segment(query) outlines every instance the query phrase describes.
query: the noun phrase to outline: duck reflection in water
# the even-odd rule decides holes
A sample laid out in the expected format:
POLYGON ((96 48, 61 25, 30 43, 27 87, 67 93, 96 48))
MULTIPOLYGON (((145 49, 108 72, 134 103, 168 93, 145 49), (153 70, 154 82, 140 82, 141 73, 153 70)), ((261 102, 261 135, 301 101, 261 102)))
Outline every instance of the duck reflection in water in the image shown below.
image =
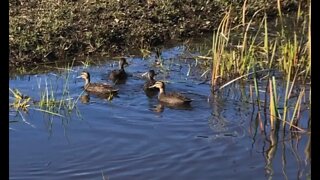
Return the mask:
POLYGON ((90 98, 89 94, 84 94, 86 95, 83 95, 80 97, 80 101, 84 104, 88 104, 90 100, 90 98))
MULTIPOLYGON (((112 101, 115 96, 112 94, 95 94, 95 96, 101 99, 104 99, 108 101, 112 101)), ((90 102, 90 94, 84 94, 86 95, 82 95, 80 98, 81 103, 85 104, 89 104, 90 102)))
POLYGON ((191 110, 193 109, 191 105, 190 104, 180 105, 174 105, 166 103, 160 102, 152 108, 150 108, 151 111, 160 113, 164 111, 166 107, 167 108, 178 110, 191 110))

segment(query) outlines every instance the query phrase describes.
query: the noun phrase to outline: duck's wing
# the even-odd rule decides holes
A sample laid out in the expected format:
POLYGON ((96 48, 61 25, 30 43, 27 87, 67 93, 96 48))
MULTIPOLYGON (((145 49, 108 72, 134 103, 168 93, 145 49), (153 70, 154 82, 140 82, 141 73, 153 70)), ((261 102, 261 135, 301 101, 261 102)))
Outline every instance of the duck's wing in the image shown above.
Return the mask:
POLYGON ((113 80, 117 79, 120 73, 120 70, 112 70, 109 75, 109 79, 113 80))
POLYGON ((185 102, 189 102, 193 101, 189 98, 179 93, 175 92, 171 92, 166 94, 167 98, 175 99, 180 100, 185 102))
POLYGON ((111 85, 103 83, 104 84, 97 83, 93 83, 87 88, 90 88, 90 91, 95 91, 99 93, 112 92, 116 92, 119 90, 115 88, 111 85))
POLYGON ((145 89, 143 90, 152 90, 157 89, 158 91, 158 88, 148 88, 153 85, 154 85, 156 81, 154 80, 147 80, 145 83, 143 88, 145 89))

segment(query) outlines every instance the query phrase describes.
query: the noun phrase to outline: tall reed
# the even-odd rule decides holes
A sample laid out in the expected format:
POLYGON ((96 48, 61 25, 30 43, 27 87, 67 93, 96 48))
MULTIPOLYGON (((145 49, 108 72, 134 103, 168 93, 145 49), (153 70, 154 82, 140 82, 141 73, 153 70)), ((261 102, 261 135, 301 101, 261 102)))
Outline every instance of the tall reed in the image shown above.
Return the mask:
POLYGON ((212 52, 212 77, 211 81, 213 89, 215 88, 217 84, 217 80, 220 76, 222 71, 220 69, 221 62, 222 56, 224 53, 225 46, 227 45, 229 38, 230 30, 229 25, 230 27, 230 20, 229 22, 230 17, 230 13, 232 9, 230 5, 229 11, 227 12, 226 13, 218 27, 217 31, 214 34, 213 32, 212 52))
MULTIPOLYGON (((306 98, 305 87, 299 90, 297 87, 301 81, 305 85, 309 85, 311 74, 311 3, 309 0, 309 8, 307 14, 301 7, 301 1, 299 1, 298 11, 296 15, 295 24, 302 25, 302 29, 295 25, 293 29, 288 29, 287 22, 283 13, 280 0, 277 0, 278 19, 280 20, 280 33, 275 35, 271 33, 273 24, 269 25, 268 16, 265 12, 263 17, 259 16, 264 8, 258 10, 251 16, 247 22, 248 17, 246 17, 248 5, 247 1, 243 1, 241 25, 230 23, 234 22, 233 11, 234 9, 230 6, 221 21, 217 29, 213 34, 212 45, 212 75, 211 84, 213 93, 222 89, 242 79, 249 79, 252 74, 253 80, 248 82, 253 83, 256 104, 258 107, 258 114, 261 118, 260 111, 263 103, 265 119, 264 126, 267 122, 267 116, 269 116, 271 128, 275 130, 275 123, 282 121, 283 128, 290 124, 290 129, 294 128, 305 131, 297 126, 300 118, 301 104, 302 99, 306 98), (259 77, 262 72, 267 72, 265 78, 268 79, 265 91, 270 93, 265 93, 264 102, 262 102, 260 95, 260 88, 261 80, 259 77), (284 79, 285 84, 283 92, 278 90, 283 88, 277 84, 276 79, 284 79), (293 99, 293 91, 298 91, 298 98, 293 99), (233 45, 237 40, 239 45, 233 45), (307 24, 307 28, 303 28, 307 24)), ((309 102, 311 100, 309 93, 309 102)))

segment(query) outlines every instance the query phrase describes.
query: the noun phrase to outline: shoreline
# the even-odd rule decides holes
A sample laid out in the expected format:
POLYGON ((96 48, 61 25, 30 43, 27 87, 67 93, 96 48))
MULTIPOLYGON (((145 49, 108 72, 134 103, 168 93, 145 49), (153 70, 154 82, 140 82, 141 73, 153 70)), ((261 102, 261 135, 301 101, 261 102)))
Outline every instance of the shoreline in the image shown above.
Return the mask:
MULTIPOLYGON (((26 0, 18 1, 9 1, 9 68, 13 68, 21 66, 33 66, 39 63, 54 62, 58 60, 62 60, 92 56, 112 55, 123 56, 132 48, 139 49, 146 49, 151 50, 154 46, 162 45, 174 39, 181 39, 192 38, 213 32, 219 24, 221 19, 231 3, 234 11, 233 24, 240 24, 241 18, 242 4, 229 1, 218 2, 212 1, 173 0, 169 2, 164 0, 156 1, 131 0, 116 1, 72 0, 61 0, 59 1, 49 0, 45 2, 30 2, 26 0)), ((246 18, 250 18, 257 9, 264 7, 267 13, 270 18, 277 16, 277 8, 274 4, 275 2, 264 4, 262 0, 251 4, 248 4, 246 18)), ((291 1, 287 0, 282 2, 283 14, 292 11, 296 11, 298 4, 291 1)))

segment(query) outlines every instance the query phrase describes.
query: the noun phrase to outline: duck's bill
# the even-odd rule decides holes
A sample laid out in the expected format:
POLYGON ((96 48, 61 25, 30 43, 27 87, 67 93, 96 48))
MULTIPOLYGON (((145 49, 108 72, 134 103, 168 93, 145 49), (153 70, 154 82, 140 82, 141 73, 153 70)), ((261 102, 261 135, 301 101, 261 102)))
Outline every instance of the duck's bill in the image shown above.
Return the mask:
POLYGON ((150 86, 148 87, 150 88, 154 88, 156 86, 154 85, 150 86))
POLYGON ((82 75, 75 77, 77 78, 83 78, 80 76, 82 75))

